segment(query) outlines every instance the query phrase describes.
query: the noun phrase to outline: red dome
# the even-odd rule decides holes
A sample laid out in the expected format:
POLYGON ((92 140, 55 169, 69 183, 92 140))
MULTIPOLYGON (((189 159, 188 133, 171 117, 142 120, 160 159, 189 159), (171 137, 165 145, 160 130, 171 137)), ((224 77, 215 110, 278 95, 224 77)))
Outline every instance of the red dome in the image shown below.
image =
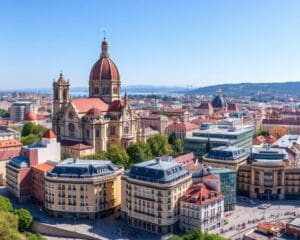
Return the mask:
POLYGON ((120 80, 119 72, 118 71, 117 67, 113 61, 109 58, 100 58, 94 65, 92 68, 90 75, 90 80, 120 80))
POLYGON ((100 57, 100 58, 93 66, 90 73, 90 80, 120 80, 119 72, 117 67, 113 61, 109 58, 108 49, 108 42, 104 39, 102 42, 102 51, 100 57))
POLYGON ((32 112, 28 112, 25 116, 25 120, 28 121, 36 121, 37 119, 37 118, 36 114, 32 112))
POLYGON ((86 112, 86 116, 91 117, 99 117, 101 113, 101 110, 97 108, 93 107, 94 108, 89 109, 87 113, 86 112))

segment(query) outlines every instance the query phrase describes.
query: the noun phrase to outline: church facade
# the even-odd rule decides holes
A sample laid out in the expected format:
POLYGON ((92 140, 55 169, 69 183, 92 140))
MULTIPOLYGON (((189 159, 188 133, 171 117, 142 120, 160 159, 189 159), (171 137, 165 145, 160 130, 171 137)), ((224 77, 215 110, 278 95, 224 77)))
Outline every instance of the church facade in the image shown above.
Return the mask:
POLYGON ((110 144, 118 144, 124 149, 131 143, 139 140, 144 141, 142 131, 139 127, 139 119, 135 112, 131 107, 130 102, 125 94, 124 100, 121 97, 121 84, 119 72, 116 65, 109 56, 108 47, 108 43, 105 38, 102 42, 102 49, 99 60, 93 66, 90 73, 89 82, 89 97, 85 98, 76 98, 72 99, 70 96, 70 86, 69 81, 65 80, 62 73, 58 80, 53 82, 53 108, 52 127, 61 142, 63 152, 79 157, 83 155, 107 150, 110 144))

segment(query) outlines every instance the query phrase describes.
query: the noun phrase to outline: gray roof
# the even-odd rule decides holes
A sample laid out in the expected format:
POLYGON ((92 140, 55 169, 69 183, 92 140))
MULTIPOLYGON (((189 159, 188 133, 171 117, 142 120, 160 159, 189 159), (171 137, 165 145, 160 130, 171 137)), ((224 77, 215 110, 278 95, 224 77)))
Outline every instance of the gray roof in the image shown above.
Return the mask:
POLYGON ((104 176, 112 174, 117 170, 123 168, 112 164, 112 162, 111 161, 103 160, 86 160, 74 159, 70 158, 56 165, 54 169, 53 169, 47 173, 47 176, 53 177, 76 178, 88 178, 95 177, 104 176))
POLYGON ((218 147, 211 149, 211 151, 206 154, 205 153, 205 157, 213 159, 224 160, 235 160, 249 156, 249 152, 242 148, 234 147, 233 147, 222 146, 218 147))
POLYGON ((285 149, 278 148, 264 147, 253 147, 251 151, 251 159, 255 161, 281 161, 288 160, 288 155, 285 149))
POLYGON ((144 162, 136 164, 135 164, 127 174, 129 177, 145 181, 151 182, 162 183, 162 184, 166 183, 170 183, 186 176, 190 173, 183 169, 181 164, 179 163, 157 159, 153 160, 151 160, 144 162))

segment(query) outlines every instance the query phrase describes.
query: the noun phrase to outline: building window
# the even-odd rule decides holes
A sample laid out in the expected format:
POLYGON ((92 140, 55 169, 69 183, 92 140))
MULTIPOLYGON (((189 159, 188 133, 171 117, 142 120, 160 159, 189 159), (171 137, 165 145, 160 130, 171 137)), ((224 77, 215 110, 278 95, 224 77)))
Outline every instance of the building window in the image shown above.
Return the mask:
POLYGON ((129 134, 130 130, 129 126, 127 124, 124 128, 124 134, 129 134))
POLYGON ((94 94, 99 94, 99 88, 97 87, 95 88, 94 89, 94 94))
POLYGON ((69 123, 68 128, 70 132, 74 132, 75 130, 75 125, 73 123, 69 123))
POLYGON ((115 126, 110 126, 110 135, 115 135, 115 126))
POLYGON ((89 139, 90 135, 90 132, 88 128, 86 131, 86 135, 89 139))
POLYGON ((97 129, 96 132, 96 137, 98 138, 100 134, 99 129, 97 129))
POLYGON ((113 89, 113 94, 118 94, 118 88, 116 87, 114 88, 113 89))

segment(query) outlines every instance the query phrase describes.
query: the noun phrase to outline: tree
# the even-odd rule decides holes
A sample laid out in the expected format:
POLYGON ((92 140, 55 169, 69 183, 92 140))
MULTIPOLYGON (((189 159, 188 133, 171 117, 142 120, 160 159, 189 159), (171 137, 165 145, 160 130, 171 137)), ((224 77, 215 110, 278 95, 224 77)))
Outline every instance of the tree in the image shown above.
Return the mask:
POLYGON ((173 152, 171 147, 169 143, 168 142, 167 136, 163 135, 157 135, 150 137, 147 141, 147 142, 149 145, 153 156, 158 157, 165 155, 171 154, 173 152))
POLYGON ((111 144, 108 149, 108 150, 105 155, 107 159, 111 160, 114 164, 121 165, 127 168, 130 164, 129 163, 129 158, 125 150, 121 149, 119 145, 113 144, 111 144))
POLYGON ((1 211, 6 212, 11 212, 13 211, 13 207, 9 199, 3 196, 0 196, 0 211, 3 212, 1 211))
POLYGON ((38 234, 30 234, 27 238, 27 240, 45 240, 47 239, 41 236, 41 235, 37 233, 38 234))
POLYGON ((126 150, 130 160, 130 163, 133 164, 141 162, 152 159, 152 155, 150 147, 148 144, 140 142, 135 142, 137 143, 131 143, 127 149, 126 150))
POLYGON ((70 158, 72 158, 72 155, 68 153, 62 153, 61 155, 61 159, 64 160, 70 158))
POLYGON ((31 134, 38 136, 40 139, 44 133, 46 130, 47 129, 43 126, 39 124, 37 124, 37 125, 31 122, 27 122, 29 123, 25 123, 22 130, 21 135, 23 137, 25 137, 31 134))
POLYGON ((207 153, 212 149, 212 145, 210 139, 209 137, 206 143, 205 153, 207 153))
POLYGON ((22 137, 21 139, 21 143, 24 145, 28 145, 39 142, 40 140, 41 139, 37 136, 33 134, 31 134, 25 137, 22 137))
POLYGON ((8 111, 4 109, 0 109, 0 118, 9 118, 10 114, 9 111, 8 111))
POLYGON ((168 141, 172 148, 174 153, 178 154, 183 153, 184 148, 183 141, 181 139, 177 138, 175 133, 174 132, 169 136, 168 141))
POLYGON ((18 219, 16 215, 10 212, 4 212, 0 211, 0 239, 3 240, 22 240, 26 239, 18 232, 18 219))
POLYGON ((31 134, 33 134, 35 128, 35 124, 30 122, 26 123, 25 123, 22 130, 21 135, 23 137, 25 137, 31 134))
POLYGON ((27 209, 21 208, 16 210, 16 214, 18 217, 19 229, 22 231, 29 229, 29 228, 31 224, 33 219, 31 214, 27 209))

